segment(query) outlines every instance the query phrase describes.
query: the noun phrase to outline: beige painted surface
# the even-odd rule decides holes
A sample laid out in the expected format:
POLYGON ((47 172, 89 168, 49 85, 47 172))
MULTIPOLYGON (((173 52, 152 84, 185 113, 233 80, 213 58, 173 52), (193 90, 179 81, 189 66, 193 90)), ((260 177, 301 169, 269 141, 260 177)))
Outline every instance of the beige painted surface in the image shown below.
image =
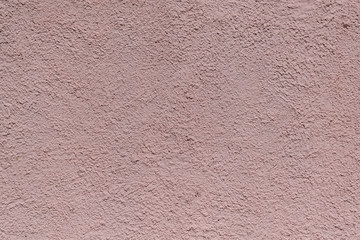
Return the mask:
POLYGON ((358 0, 285 1, 225 0, 172 1, 150 0, 117 1, 87 0, 0 0, 0 240, 106 240, 247 239, 251 240, 290 239, 359 240, 360 235, 360 4, 358 0))

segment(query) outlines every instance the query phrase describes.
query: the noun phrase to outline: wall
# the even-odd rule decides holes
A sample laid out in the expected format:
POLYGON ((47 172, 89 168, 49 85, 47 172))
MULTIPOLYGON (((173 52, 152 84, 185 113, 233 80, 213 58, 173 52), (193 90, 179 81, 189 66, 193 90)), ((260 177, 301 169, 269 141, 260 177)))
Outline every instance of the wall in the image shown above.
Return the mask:
POLYGON ((356 0, 326 0, 316 1, 294 0, 270 1, 198 0, 194 1, 122 0, 55 1, 51 0, 1 0, 0 5, 0 80, 0 240, 29 240, 214 239, 334 239, 360 240, 360 21, 360 2, 356 0))

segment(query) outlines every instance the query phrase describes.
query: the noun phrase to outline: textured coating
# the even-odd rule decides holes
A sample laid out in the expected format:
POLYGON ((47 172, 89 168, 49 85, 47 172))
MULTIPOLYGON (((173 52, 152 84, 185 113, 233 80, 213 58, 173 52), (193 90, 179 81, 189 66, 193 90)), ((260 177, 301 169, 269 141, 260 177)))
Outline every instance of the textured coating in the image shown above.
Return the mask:
POLYGON ((317 1, 295 0, 278 1, 230 0, 165 1, 159 0, 106 1, 96 0, 0 0, 0 240, 95 240, 250 239, 299 239, 360 240, 360 2, 356 0, 325 0, 317 1))

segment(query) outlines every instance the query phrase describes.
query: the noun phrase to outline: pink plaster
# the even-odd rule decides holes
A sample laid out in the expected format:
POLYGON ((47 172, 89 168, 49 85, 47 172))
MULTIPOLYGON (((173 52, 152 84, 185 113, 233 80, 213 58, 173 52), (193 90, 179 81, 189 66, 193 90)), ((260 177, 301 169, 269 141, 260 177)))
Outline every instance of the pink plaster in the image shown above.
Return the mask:
POLYGON ((285 1, 223 0, 170 1, 156 0, 81 0, 67 1, 45 0, 1 0, 0 8, 0 240, 115 240, 230 239, 269 240, 290 239, 359 240, 360 233, 360 5, 358 0, 289 0, 285 1))

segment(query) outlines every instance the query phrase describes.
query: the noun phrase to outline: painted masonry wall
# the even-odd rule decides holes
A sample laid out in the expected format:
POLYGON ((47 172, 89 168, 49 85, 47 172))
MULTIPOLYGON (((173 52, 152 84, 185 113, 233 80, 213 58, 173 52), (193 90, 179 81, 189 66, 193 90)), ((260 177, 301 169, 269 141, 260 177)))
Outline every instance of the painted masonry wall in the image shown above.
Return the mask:
POLYGON ((360 2, 356 0, 257 0, 213 0, 179 1, 148 0, 0 0, 0 7, 0 215, 0 240, 103 240, 250 239, 293 239, 360 240, 360 2))

